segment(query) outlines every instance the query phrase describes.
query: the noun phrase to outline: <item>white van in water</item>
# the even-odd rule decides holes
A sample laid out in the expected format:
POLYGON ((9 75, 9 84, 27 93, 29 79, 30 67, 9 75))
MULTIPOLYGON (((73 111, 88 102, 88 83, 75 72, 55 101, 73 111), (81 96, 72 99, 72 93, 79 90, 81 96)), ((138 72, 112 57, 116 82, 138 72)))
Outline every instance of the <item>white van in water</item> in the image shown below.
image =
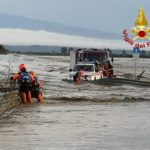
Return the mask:
POLYGON ((90 80, 88 81, 93 80, 102 79, 103 77, 103 72, 101 71, 96 71, 95 69, 95 65, 93 64, 76 64, 73 69, 74 70, 70 69, 69 71, 68 80, 74 81, 73 80, 73 78, 75 74, 81 70, 81 67, 84 71, 86 76, 87 76, 87 80, 90 80))

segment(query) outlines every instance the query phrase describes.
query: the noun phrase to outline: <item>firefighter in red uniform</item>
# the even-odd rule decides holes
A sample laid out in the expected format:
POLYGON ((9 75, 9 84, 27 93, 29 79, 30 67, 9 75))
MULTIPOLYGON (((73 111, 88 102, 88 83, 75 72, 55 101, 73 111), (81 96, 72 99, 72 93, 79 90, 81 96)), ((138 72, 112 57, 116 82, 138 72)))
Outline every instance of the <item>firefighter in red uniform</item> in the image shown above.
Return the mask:
POLYGON ((40 89, 42 86, 42 84, 41 83, 35 75, 35 72, 34 71, 30 71, 30 73, 33 77, 32 85, 30 90, 31 92, 31 94, 33 98, 37 98, 38 102, 41 103, 43 102, 43 97, 41 92, 40 89))
POLYGON ((110 62, 111 61, 107 61, 108 65, 109 77, 112 77, 113 75, 113 67, 110 62))
POLYGON ((32 99, 30 91, 31 83, 33 79, 33 76, 28 73, 24 64, 21 64, 19 67, 20 72, 19 72, 11 77, 11 80, 17 80, 18 82, 19 88, 19 92, 22 102, 22 103, 26 103, 27 102, 31 103, 33 102, 32 99))
POLYGON ((87 82, 87 75, 86 75, 84 70, 83 69, 82 67, 79 72, 77 72, 74 76, 74 83, 76 84, 80 84, 81 80, 81 78, 86 80, 87 82))
POLYGON ((80 84, 80 73, 78 71, 73 77, 74 84, 80 84))

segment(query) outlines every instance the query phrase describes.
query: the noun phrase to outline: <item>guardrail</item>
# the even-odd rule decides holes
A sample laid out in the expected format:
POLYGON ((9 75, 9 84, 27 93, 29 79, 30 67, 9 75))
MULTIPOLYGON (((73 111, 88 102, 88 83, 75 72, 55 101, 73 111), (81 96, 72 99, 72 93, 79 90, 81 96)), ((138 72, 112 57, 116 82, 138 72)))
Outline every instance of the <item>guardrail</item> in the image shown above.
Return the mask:
MULTIPOLYGON (((6 115, 3 115, 7 112, 8 112, 13 109, 19 104, 17 92, 17 88, 18 89, 15 82, 9 80, 9 79, 6 78, 0 81, 0 119, 4 117, 6 115)), ((8 115, 10 113, 7 113, 7 114, 8 115)))

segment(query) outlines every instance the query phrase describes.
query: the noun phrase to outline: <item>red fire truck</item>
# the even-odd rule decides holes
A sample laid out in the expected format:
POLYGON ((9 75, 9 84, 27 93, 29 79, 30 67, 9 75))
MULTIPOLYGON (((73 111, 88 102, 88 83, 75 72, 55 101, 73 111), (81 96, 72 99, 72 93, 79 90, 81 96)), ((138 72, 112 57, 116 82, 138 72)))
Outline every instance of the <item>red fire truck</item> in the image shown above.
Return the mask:
POLYGON ((88 78, 88 80, 95 80, 103 78, 112 77, 113 75, 113 65, 112 67, 113 59, 112 54, 110 50, 104 49, 75 49, 71 51, 70 52, 70 65, 69 76, 69 80, 73 80, 73 76, 74 76, 76 72, 80 71, 81 68, 85 71, 86 75, 88 78))

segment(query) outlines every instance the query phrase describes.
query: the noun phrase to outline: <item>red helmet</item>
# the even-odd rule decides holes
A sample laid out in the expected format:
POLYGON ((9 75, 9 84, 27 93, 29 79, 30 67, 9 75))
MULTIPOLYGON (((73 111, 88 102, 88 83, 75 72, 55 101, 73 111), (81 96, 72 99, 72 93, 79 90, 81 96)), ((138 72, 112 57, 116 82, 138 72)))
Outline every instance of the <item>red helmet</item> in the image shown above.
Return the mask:
POLYGON ((25 64, 20 64, 19 68, 20 70, 21 71, 25 69, 26 69, 25 64))

